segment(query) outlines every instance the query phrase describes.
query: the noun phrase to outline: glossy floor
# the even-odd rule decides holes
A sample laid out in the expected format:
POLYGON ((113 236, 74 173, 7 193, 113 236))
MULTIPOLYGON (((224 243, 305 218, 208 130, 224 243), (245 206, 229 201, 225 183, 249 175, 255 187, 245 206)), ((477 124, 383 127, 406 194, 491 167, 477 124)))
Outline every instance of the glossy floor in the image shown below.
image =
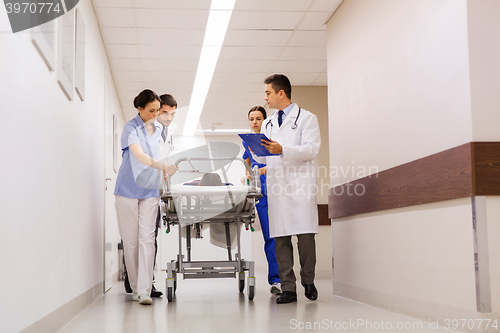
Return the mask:
MULTIPOLYGON (((169 303, 165 297, 155 298, 151 306, 142 305, 132 301, 132 294, 125 294, 122 282, 116 282, 111 290, 96 301, 60 331, 62 333, 82 333, 173 332, 215 332, 219 333, 230 332, 286 332, 290 331, 385 332, 454 332, 443 328, 430 328, 428 323, 332 295, 332 280, 316 280, 319 293, 319 299, 313 302, 306 299, 303 294, 303 288, 298 284, 298 303, 276 304, 276 296, 270 295, 265 275, 257 275, 256 295, 253 301, 248 300, 246 292, 239 294, 236 279, 203 279, 179 281, 176 295, 173 302, 169 303)), ((157 288, 164 291, 165 287, 165 272, 157 272, 157 288)))

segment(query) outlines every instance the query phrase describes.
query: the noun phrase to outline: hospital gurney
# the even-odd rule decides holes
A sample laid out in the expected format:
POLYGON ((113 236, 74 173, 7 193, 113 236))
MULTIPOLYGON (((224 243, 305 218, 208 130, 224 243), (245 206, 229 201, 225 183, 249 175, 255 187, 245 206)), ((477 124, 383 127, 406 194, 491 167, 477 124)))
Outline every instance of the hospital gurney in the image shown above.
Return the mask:
POLYGON ((255 222, 255 213, 254 209, 256 200, 262 196, 260 192, 260 178, 258 174, 258 168, 251 170, 249 166, 243 159, 238 157, 228 158, 194 158, 184 157, 177 160, 174 165, 178 166, 181 162, 187 162, 193 170, 179 170, 178 173, 196 173, 205 174, 201 181, 201 186, 195 186, 183 184, 172 185, 170 174, 167 178, 167 182, 162 182, 163 176, 160 177, 160 192, 162 211, 162 217, 168 234, 171 226, 176 225, 185 229, 187 256, 183 255, 181 230, 179 230, 179 252, 176 259, 167 264, 166 292, 168 301, 171 302, 177 288, 177 274, 183 274, 183 279, 204 278, 238 278, 239 291, 243 292, 245 285, 245 271, 248 271, 248 300, 253 300, 255 292, 254 262, 241 259, 240 241, 241 225, 245 224, 247 230, 255 222), (201 224, 223 224, 225 228, 226 245, 228 253, 228 261, 191 261, 191 231, 195 232, 197 237, 201 239, 201 224), (253 176, 248 185, 233 186, 227 183, 226 170, 222 167, 222 175, 226 183, 222 183, 218 174, 202 172, 193 165, 192 161, 214 161, 214 160, 231 162, 237 160, 243 163, 248 171, 253 176), (236 235, 237 245, 235 257, 232 258, 231 247, 230 224, 236 224, 236 235), (208 185, 202 183, 208 179, 208 185), (208 175, 217 177, 204 177, 208 175))

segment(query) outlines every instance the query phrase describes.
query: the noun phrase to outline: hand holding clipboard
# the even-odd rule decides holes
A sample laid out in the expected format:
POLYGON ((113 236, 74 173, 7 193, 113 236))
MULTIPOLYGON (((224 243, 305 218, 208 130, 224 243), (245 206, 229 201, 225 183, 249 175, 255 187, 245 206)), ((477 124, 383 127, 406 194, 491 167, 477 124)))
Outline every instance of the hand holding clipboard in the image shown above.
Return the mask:
POLYGON ((280 144, 267 138, 263 133, 246 133, 244 134, 238 134, 242 139, 252 150, 257 156, 276 156, 280 154, 282 149, 280 144), (269 149, 265 147, 269 147, 270 151, 269 149), (272 151, 273 153, 269 152, 272 151))

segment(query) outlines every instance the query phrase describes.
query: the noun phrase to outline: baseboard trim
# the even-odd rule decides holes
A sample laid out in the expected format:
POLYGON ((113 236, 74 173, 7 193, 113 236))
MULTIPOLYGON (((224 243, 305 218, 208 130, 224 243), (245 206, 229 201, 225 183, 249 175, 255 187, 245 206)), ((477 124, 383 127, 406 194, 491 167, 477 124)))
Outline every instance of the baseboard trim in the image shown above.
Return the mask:
POLYGON ((80 313, 97 299, 103 295, 103 282, 101 282, 90 289, 78 296, 68 302, 44 317, 19 332, 22 333, 53 333, 58 331, 61 329, 80 313))
MULTIPOLYGON (((385 293, 340 283, 334 281, 333 288, 333 294, 339 296, 380 308, 422 320, 425 323, 438 321, 440 325, 444 325, 446 319, 450 320, 457 319, 460 323, 460 319, 492 319, 492 321, 496 319, 500 320, 500 313, 481 313, 471 310, 455 308, 451 306, 433 303, 385 293)), ((470 330, 464 328, 463 332, 478 332, 478 330, 470 330)))

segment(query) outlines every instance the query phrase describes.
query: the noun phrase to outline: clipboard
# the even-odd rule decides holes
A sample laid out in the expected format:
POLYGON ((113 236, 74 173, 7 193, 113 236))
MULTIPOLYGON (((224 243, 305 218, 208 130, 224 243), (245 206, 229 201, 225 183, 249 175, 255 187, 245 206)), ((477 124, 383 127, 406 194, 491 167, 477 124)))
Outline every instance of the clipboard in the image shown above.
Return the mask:
POLYGON ((252 150, 257 156, 277 156, 280 154, 271 154, 265 147, 260 144, 262 144, 261 140, 264 139, 270 141, 263 133, 246 133, 244 134, 238 134, 241 138, 252 150))

